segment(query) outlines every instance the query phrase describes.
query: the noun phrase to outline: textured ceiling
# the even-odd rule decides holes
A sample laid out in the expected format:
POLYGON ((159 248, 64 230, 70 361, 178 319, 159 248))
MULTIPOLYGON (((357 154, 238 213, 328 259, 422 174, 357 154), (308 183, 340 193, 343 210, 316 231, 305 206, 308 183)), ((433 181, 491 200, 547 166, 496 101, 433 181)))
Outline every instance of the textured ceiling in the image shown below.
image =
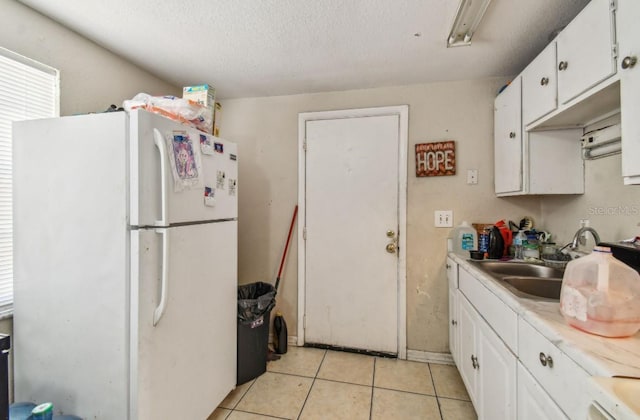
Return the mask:
POLYGON ((445 48, 445 40, 459 0, 108 0, 19 0, 24 3, 121 56, 179 86, 203 83, 214 84, 221 98, 267 96, 366 88, 449 80, 470 79, 517 74, 548 43, 550 34, 568 23, 589 0, 493 0, 470 47, 445 48))

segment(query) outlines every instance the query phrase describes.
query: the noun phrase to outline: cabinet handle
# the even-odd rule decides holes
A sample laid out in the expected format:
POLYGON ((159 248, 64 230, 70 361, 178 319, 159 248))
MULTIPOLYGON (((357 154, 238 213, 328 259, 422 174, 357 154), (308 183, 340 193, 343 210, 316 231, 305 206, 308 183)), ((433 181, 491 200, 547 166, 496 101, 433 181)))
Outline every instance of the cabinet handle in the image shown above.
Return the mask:
POLYGON ((479 364, 476 357, 473 355, 471 355, 471 359, 473 368, 475 369, 479 369, 479 364))
POLYGON ((446 269, 450 269, 451 267, 451 265, 450 264, 446 264, 446 269))
POLYGON ((452 319, 451 324, 455 326, 456 324, 457 326, 457 321, 453 320, 452 319))
POLYGON ((547 86, 549 82, 549 78, 547 77, 543 77, 540 82, 541 86, 547 86))
POLYGON ((509 135, 510 138, 514 138, 516 137, 516 133, 514 132, 510 132, 509 135))
POLYGON ((559 64, 558 69, 559 71, 563 71, 567 69, 568 67, 568 62, 564 61, 561 61, 559 64))
POLYGON ((634 67, 637 61, 637 58, 634 56, 627 56, 622 60, 622 64, 621 65, 622 69, 626 69, 634 67))
POLYGON ((548 366, 549 368, 553 368, 553 360, 551 356, 549 355, 545 355, 545 353, 541 352, 540 351, 539 358, 540 362, 542 365, 543 366, 548 366))

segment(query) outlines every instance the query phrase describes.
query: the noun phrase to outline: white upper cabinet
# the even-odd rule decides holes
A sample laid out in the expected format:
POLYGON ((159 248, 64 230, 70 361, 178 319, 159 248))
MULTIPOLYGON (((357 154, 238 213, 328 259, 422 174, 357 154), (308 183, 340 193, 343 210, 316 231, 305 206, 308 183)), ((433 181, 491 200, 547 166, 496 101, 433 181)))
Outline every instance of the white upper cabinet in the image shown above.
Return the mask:
POLYGON ((580 139, 583 130, 577 129, 553 130, 534 132, 523 132, 522 119, 525 97, 523 92, 524 86, 524 77, 518 77, 495 99, 494 120, 494 175, 495 191, 497 196, 505 196, 535 194, 584 194, 584 163, 582 159, 580 139))
POLYGON ((557 108, 557 84, 556 61, 556 42, 551 42, 522 73, 522 111, 524 124, 527 125, 553 111, 557 108))
POLYGON ((565 104, 612 75, 616 73, 615 46, 615 26, 614 21, 615 0, 592 0, 580 13, 557 37, 557 56, 558 98, 560 103, 565 104))
POLYGON ((640 63, 636 62, 640 59, 640 0, 618 0, 617 19, 617 24, 619 48, 619 69, 621 81, 621 112, 622 162, 622 173, 625 185, 634 184, 640 184, 640 63))
POLYGON ((495 100, 494 122, 495 190, 497 194, 522 191, 522 131, 521 108, 521 78, 517 77, 495 100))

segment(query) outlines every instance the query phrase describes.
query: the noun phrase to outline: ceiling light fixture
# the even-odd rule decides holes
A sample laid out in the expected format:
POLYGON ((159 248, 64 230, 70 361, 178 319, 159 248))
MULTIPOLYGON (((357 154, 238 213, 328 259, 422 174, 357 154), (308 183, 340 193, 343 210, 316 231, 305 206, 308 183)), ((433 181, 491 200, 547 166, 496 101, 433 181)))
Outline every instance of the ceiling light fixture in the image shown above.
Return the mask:
POLYGON ((483 16, 491 1, 492 0, 460 0, 460 1, 447 41, 447 47, 464 46, 471 44, 471 39, 478 27, 483 16))

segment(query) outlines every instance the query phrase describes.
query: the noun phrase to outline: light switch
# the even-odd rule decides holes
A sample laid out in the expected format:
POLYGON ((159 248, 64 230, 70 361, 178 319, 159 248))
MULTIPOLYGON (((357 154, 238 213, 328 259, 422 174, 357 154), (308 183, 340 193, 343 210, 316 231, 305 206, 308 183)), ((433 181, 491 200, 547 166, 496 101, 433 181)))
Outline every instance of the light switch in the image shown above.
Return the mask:
POLYGON ((453 210, 435 210, 435 227, 453 227, 453 210))

